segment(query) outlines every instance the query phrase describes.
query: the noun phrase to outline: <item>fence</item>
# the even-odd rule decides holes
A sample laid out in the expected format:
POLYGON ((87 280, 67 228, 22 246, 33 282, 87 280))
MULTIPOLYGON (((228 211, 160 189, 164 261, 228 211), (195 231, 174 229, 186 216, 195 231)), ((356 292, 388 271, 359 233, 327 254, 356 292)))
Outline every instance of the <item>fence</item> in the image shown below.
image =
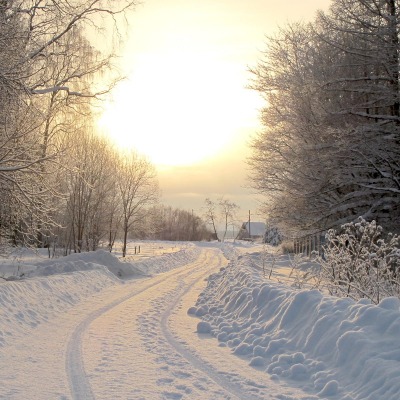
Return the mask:
MULTIPOLYGON (((157 242, 147 242, 141 241, 139 242, 128 242, 127 246, 126 259, 136 260, 136 259, 152 257, 156 256, 160 256, 167 253, 173 253, 178 251, 187 245, 157 242)), ((114 253, 119 254, 120 250, 118 243, 115 247, 114 253)))
POLYGON ((314 252, 316 252, 321 255, 323 251, 322 247, 325 242, 325 234, 317 233, 319 234, 314 234, 308 235, 294 239, 294 250, 295 254, 303 254, 309 256, 314 252))

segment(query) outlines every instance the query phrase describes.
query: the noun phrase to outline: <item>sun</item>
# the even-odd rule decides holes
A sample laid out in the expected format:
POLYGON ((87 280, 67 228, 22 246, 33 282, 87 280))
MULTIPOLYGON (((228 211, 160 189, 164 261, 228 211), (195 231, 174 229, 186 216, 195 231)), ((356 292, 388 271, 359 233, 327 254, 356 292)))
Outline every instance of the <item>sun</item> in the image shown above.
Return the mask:
POLYGON ((184 54, 167 52, 168 54, 151 54, 143 55, 135 61, 135 67, 128 79, 120 84, 113 94, 113 100, 108 103, 99 122, 100 127, 122 148, 134 148, 157 165, 190 165, 216 155, 226 147, 246 118, 244 88, 236 82, 241 82, 229 66, 198 53, 184 54))

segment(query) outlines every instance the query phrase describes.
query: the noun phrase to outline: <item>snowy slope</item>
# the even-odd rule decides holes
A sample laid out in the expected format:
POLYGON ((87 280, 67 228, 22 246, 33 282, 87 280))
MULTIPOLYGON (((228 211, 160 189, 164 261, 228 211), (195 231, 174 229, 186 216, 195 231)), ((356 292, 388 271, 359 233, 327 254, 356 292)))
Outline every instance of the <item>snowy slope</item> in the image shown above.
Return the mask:
POLYGON ((139 259, 136 261, 125 262, 109 252, 105 250, 98 250, 94 252, 72 254, 66 257, 55 259, 49 259, 36 263, 36 270, 25 273, 27 277, 37 276, 41 276, 78 271, 97 269, 105 269, 121 279, 127 279, 166 272, 172 269, 188 263, 195 259, 199 252, 199 248, 191 244, 184 244, 178 251, 156 257, 139 259))
POLYGON ((298 290, 263 279, 254 265, 251 255, 245 254, 232 261, 227 268, 209 277, 207 287, 200 295, 196 304, 188 312, 203 319, 198 326, 199 333, 208 333, 216 337, 220 346, 228 346, 234 355, 246 358, 250 366, 263 370, 277 380, 286 380, 306 390, 317 398, 388 400, 398 400, 400 396, 400 303, 398 298, 386 298, 377 307, 366 301, 355 302, 349 299, 340 299, 323 295, 315 290, 298 290))
MULTIPOLYGON (((20 260, 20 270, 25 271, 23 279, 10 281, 0 280, 0 347, 5 346, 10 340, 27 335, 32 329, 64 312, 89 297, 113 285, 120 285, 124 282, 117 278, 138 278, 176 268, 195 259, 199 251, 197 246, 185 246, 177 252, 132 263, 123 262, 107 251, 101 250, 94 252, 72 254, 68 256, 56 259, 47 259, 35 262, 31 255, 25 264, 20 260)), ((9 264, 3 263, 5 271, 10 271, 9 264)), ((13 266, 13 271, 17 267, 13 266)))
POLYGON ((41 324, 50 322, 55 317, 76 305, 83 300, 101 291, 107 287, 117 284, 117 280, 111 273, 100 270, 78 271, 71 273, 10 282, 0 283, 0 349, 17 338, 25 337, 29 338, 30 333, 41 324))

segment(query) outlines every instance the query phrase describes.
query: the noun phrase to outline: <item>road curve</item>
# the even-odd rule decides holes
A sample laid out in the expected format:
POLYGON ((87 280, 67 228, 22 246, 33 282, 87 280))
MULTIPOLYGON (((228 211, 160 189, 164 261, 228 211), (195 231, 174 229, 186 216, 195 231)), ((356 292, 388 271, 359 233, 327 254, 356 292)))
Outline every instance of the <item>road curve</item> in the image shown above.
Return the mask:
MULTIPOLYGON (((188 267, 185 266, 178 269, 173 270, 166 274, 159 275, 153 278, 144 280, 139 280, 125 284, 123 290, 118 287, 119 296, 116 298, 90 313, 76 326, 69 339, 67 347, 66 358, 66 371, 68 378, 72 398, 76 400, 90 400, 95 398, 87 375, 85 369, 82 348, 82 343, 83 337, 91 324, 98 319, 106 317, 112 310, 128 301, 132 301, 138 296, 155 287, 162 285, 165 281, 165 275, 168 275, 168 279, 176 279, 183 274, 187 274, 188 267)), ((193 265, 194 267, 203 265, 204 254, 201 254, 199 258, 193 265)))
POLYGON ((213 370, 194 354, 183 347, 170 331, 168 325, 169 316, 178 309, 181 297, 190 291, 192 287, 205 279, 209 274, 218 270, 227 262, 219 250, 204 248, 195 262, 143 282, 135 282, 130 294, 106 306, 89 316, 74 333, 71 338, 69 370, 86 371, 78 377, 69 371, 71 390, 74 399, 88 398, 115 399, 158 399, 170 398, 177 399, 189 396, 193 398, 254 398, 246 393, 240 391, 240 387, 213 370))
POLYGON ((166 399, 176 400, 183 399, 215 399, 278 400, 311 399, 296 389, 285 384, 272 380, 264 371, 249 367, 247 359, 234 356, 229 348, 218 346, 218 341, 210 335, 197 334, 196 329, 199 319, 189 315, 187 311, 195 302, 206 284, 205 278, 228 263, 220 249, 213 247, 202 247, 197 260, 186 265, 149 278, 143 278, 109 286, 36 327, 28 337, 18 338, 0 352, 9 363, 0 365, 0 400, 45 399, 69 400, 166 399))
POLYGON ((203 248, 197 261, 150 279, 127 284, 120 296, 87 316, 71 335, 67 365, 72 399, 125 399, 243 399, 247 400, 278 399, 277 394, 287 392, 287 400, 295 393, 291 390, 287 391, 261 371, 249 367, 248 362, 232 355, 229 349, 218 347, 217 339, 195 333, 198 319, 187 315, 187 309, 193 305, 199 293, 206 283, 205 278, 227 264, 220 250, 215 248, 203 248))

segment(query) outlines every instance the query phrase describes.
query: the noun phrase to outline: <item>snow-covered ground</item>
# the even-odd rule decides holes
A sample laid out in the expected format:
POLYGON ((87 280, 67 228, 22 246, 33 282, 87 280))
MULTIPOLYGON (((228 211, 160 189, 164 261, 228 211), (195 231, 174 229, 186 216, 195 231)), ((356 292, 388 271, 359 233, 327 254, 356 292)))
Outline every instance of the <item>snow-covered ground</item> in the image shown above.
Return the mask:
POLYGON ((299 290, 292 287, 288 274, 290 266, 287 256, 264 257, 261 247, 250 244, 178 243, 146 243, 147 249, 125 261, 103 250, 51 259, 25 251, 0 263, 0 286, 0 399, 277 399, 284 400, 343 399, 398 400, 400 396, 400 301, 396 298, 385 299, 377 306, 368 303, 330 297, 313 290, 299 290), (271 258, 274 262, 272 279, 268 279, 271 258), (19 281, 9 276, 24 274, 19 281), (263 260, 267 275, 262 273, 263 260))

